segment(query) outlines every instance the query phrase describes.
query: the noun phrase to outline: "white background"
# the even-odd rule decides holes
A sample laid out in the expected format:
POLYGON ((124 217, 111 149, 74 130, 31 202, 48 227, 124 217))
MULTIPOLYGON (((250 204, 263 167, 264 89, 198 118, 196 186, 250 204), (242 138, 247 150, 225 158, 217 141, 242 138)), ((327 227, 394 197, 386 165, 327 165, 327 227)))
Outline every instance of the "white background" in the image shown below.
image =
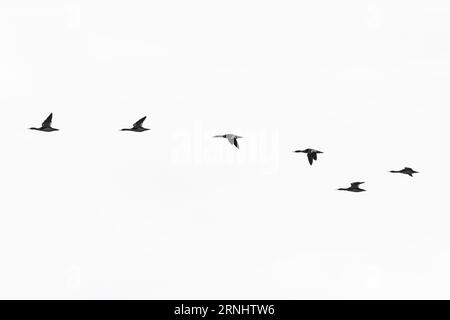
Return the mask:
POLYGON ((0 0, 0 298, 76 298, 223 299, 378 298, 450 298, 450 220, 448 180, 450 53, 450 3, 446 1, 261 1, 239 0, 217 1, 24 1, 0 0), (51 134, 26 129, 39 125, 53 111, 55 127, 62 130, 51 134), (304 154, 293 154, 292 150, 311 147, 325 152, 311 168, 304 154), (358 194, 335 191, 353 181, 366 181, 367 192, 358 194), (143 133, 119 132, 147 114, 146 126, 152 130, 143 133), (245 136, 238 151, 224 139, 212 139, 213 135, 227 133, 245 136), (421 171, 415 178, 387 173, 405 166, 421 171))

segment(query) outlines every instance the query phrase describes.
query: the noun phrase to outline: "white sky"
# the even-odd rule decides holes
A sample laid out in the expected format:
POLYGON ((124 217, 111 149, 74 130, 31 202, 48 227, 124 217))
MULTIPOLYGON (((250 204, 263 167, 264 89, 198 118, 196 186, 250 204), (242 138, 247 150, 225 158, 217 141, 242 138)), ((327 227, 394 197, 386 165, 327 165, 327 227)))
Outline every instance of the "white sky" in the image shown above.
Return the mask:
POLYGON ((333 298, 450 298, 450 209, 447 184, 450 65, 450 1, 259 1, 241 0, 215 1, 0 1, 0 195, 0 298, 274 299, 333 298), (62 131, 50 134, 26 130, 40 124, 51 111, 54 115, 54 126, 62 131), (140 134, 117 131, 148 114, 145 125, 153 130, 140 134), (304 154, 293 154, 292 150, 311 147, 325 152, 311 168, 304 154), (356 180, 366 181, 367 193, 355 194, 335 191, 356 180), (227 133, 242 135, 240 151, 213 135, 227 133), (414 178, 386 173, 406 166, 421 172, 414 178))

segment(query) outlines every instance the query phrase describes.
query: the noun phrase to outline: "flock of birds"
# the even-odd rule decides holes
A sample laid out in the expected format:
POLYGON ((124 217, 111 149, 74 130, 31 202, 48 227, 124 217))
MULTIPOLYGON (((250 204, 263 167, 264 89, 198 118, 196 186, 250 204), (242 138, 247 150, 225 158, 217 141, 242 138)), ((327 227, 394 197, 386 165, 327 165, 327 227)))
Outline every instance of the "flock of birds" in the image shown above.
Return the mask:
MULTIPOLYGON (((52 132, 60 130, 52 127, 53 114, 51 113, 45 120, 39 128, 35 127, 31 127, 30 129, 44 132, 52 132)), ((313 149, 309 148, 304 150, 297 150, 293 153, 305 153, 307 156, 310 165, 312 165, 317 159, 318 154, 322 154, 323 152, 313 149)), ((142 132, 150 130, 150 129, 143 127, 143 124, 146 119, 146 115, 133 124, 132 128, 125 128, 120 130, 123 131, 142 132)), ((213 138, 224 138, 228 140, 230 144, 234 145, 235 147, 239 149, 238 139, 244 138, 234 134, 226 134, 222 135, 217 135, 213 138)), ((367 191, 359 187, 366 182, 354 182, 347 188, 339 188, 338 190, 353 192, 362 192, 367 191)), ((420 173, 406 166, 403 170, 393 170, 389 173, 398 173, 408 175, 412 178, 414 174, 420 173)))

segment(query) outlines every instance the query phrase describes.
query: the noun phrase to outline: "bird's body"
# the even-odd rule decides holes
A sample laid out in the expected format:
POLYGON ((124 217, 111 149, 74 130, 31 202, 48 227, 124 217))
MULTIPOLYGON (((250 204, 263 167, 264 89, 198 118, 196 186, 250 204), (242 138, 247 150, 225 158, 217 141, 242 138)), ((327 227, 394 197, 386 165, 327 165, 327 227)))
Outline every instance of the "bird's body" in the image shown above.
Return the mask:
POLYGON ((52 125, 52 122, 53 114, 51 113, 42 124, 40 128, 32 127, 28 129, 33 130, 35 130, 44 132, 48 132, 59 131, 59 129, 54 128, 50 125, 52 125))
POLYGON ((407 167, 404 168, 404 169, 396 171, 395 170, 389 171, 392 173, 399 173, 403 174, 408 175, 411 177, 413 177, 413 173, 414 174, 420 173, 416 171, 411 168, 407 167))
POLYGON ((227 134, 223 135, 217 135, 213 137, 216 138, 226 138, 230 143, 231 144, 235 146, 235 147, 239 149, 239 145, 237 140, 243 137, 232 134, 227 134))
POLYGON ((135 123, 134 123, 132 128, 125 128, 120 130, 122 131, 126 131, 141 132, 151 130, 142 126, 144 121, 146 120, 146 116, 142 118, 135 123))
POLYGON ((363 192, 367 190, 365 190, 360 188, 360 185, 365 183, 363 182, 355 182, 350 184, 352 185, 348 188, 341 188, 337 190, 339 190, 353 192, 363 192))
POLYGON ((317 160, 317 155, 323 153, 323 152, 313 149, 309 148, 308 149, 302 150, 297 150, 293 152, 296 153, 306 153, 308 158, 308 160, 311 166, 313 163, 313 162, 317 160))

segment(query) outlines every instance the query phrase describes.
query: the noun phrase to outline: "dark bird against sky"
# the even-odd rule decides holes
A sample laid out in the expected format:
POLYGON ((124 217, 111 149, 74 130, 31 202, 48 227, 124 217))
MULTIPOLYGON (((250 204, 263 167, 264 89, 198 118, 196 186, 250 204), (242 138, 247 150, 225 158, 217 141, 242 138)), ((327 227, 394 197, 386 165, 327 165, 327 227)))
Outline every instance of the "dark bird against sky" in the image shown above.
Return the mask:
POLYGON ((365 190, 360 188, 360 185, 366 183, 364 182, 355 182, 350 184, 352 185, 348 188, 339 188, 338 190, 353 192, 363 192, 367 190, 365 190))
POLYGON ((308 149, 302 150, 297 150, 293 152, 296 153, 306 153, 307 155, 308 160, 310 164, 311 166, 315 160, 316 162, 317 160, 317 156, 318 154, 322 154, 323 152, 313 149, 309 148, 308 149))
POLYGON ((404 169, 396 171, 395 170, 389 171, 392 173, 399 173, 403 174, 408 175, 411 177, 413 177, 413 173, 414 174, 420 173, 416 171, 411 168, 407 167, 404 168, 404 169))
POLYGON ((143 124, 146 119, 146 116, 142 118, 135 123, 134 123, 132 128, 125 128, 120 130, 122 131, 126 131, 141 132, 146 131, 151 129, 145 128, 144 129, 143 124))
POLYGON ((34 130, 46 132, 49 132, 58 131, 59 129, 52 128, 52 122, 53 114, 52 112, 42 124, 40 128, 32 127, 28 129, 34 130))
POLYGON ((237 148, 239 149, 239 145, 237 140, 244 137, 242 137, 232 134, 227 134, 223 135, 217 135, 213 137, 216 138, 224 138, 228 139, 229 142, 237 148))

